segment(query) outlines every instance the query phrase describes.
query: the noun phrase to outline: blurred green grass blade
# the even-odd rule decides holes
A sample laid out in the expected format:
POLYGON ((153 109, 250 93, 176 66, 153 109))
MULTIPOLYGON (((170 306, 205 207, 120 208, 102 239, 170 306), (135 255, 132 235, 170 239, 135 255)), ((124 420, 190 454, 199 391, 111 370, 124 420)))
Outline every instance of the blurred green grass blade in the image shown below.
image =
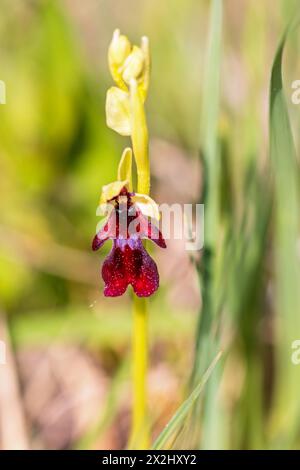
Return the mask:
POLYGON ((276 396, 272 423, 273 431, 284 435, 290 445, 298 427, 297 423, 299 418, 299 404, 300 370, 291 362, 292 343, 299 336, 300 328, 300 273, 299 260, 297 256, 297 243, 299 235, 300 213, 299 169, 297 159, 283 86, 282 71, 282 58, 288 32, 297 24, 294 20, 283 36, 278 48, 274 61, 272 69, 270 91, 270 154, 274 172, 275 196, 275 241, 274 245, 276 280, 276 304, 278 328, 278 345, 277 352, 278 372, 276 396))
MULTIPOLYGON (((202 108, 201 131, 200 135, 204 174, 205 178, 204 183, 203 201, 205 209, 204 237, 205 243, 203 255, 199 269, 199 273, 201 284, 203 306, 200 313, 197 331, 195 359, 192 377, 192 388, 197 383, 219 349, 218 341, 213 332, 213 319, 217 316, 216 291, 216 283, 218 266, 217 253, 217 246, 220 221, 220 152, 218 136, 218 128, 220 97, 220 72, 222 41, 222 23, 223 9, 222 0, 212 0, 211 5, 208 42, 206 52, 206 59, 204 67, 203 99, 202 108)), ((219 437, 222 433, 220 429, 221 423, 219 408, 216 404, 216 394, 218 389, 220 374, 218 369, 217 377, 207 385, 202 408, 198 402, 195 409, 191 422, 192 434, 195 433, 195 445, 199 446, 199 425, 203 411, 203 435, 206 442, 200 447, 212 447, 211 436, 214 435, 214 444, 219 447, 219 437)))
POLYGON ((211 8, 208 40, 204 72, 203 95, 202 113, 201 126, 202 124, 201 137, 203 143, 204 157, 209 163, 211 167, 215 162, 217 155, 217 142, 216 138, 219 109, 219 93, 221 52, 222 38, 222 0, 213 0, 211 8))
POLYGON ((208 44, 206 54, 205 72, 203 88, 203 101, 201 125, 201 146, 203 153, 203 160, 205 176, 203 201, 205 206, 205 217, 204 236, 205 244, 202 262, 201 282, 202 286, 203 306, 198 326, 196 345, 195 365, 193 374, 195 383, 208 365, 213 353, 210 346, 211 324, 214 309, 213 305, 214 291, 213 282, 214 278, 216 244, 219 210, 218 204, 219 198, 219 172, 220 168, 217 130, 218 126, 219 106, 219 93, 222 29, 222 0, 213 0, 211 9, 208 44))
POLYGON ((194 390, 190 395, 179 408, 173 416, 165 428, 157 438, 154 443, 152 448, 156 450, 162 449, 165 445, 176 432, 184 423, 184 421, 192 407, 202 392, 214 369, 221 357, 222 352, 220 351, 210 365, 194 390))
POLYGON ((213 0, 211 8, 208 43, 206 53, 206 57, 204 69, 203 97, 201 123, 201 131, 200 135, 205 169, 206 173, 206 188, 205 201, 207 208, 205 226, 205 243, 211 246, 215 241, 216 233, 218 192, 216 183, 218 179, 219 169, 219 153, 217 133, 219 113, 220 87, 220 72, 222 37, 222 0, 213 0))

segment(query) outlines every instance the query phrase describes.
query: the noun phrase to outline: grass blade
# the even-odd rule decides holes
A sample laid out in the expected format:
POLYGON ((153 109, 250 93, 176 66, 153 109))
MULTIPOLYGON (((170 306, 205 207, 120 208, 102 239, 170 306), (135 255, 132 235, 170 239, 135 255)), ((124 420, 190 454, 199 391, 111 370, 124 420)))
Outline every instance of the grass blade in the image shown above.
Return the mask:
MULTIPOLYGON (((213 0, 211 4, 209 33, 204 72, 203 97, 200 141, 203 158, 203 166, 205 179, 204 184, 203 202, 205 207, 205 216, 204 235, 205 245, 199 273, 201 284, 203 306, 200 313, 196 339, 195 361, 192 376, 192 388, 197 383, 219 348, 217 339, 214 337, 212 325, 217 313, 216 296, 216 284, 218 264, 217 257, 217 247, 220 219, 220 151, 218 139, 218 127, 220 99, 220 72, 222 41, 222 27, 223 5, 222 0, 213 0)), ((203 410, 203 423, 205 439, 204 447, 211 447, 211 439, 213 435, 215 443, 219 441, 219 431, 216 427, 216 414, 220 417, 219 408, 216 404, 215 397, 219 382, 220 371, 218 370, 208 385, 205 396, 203 410)), ((191 426, 195 429, 195 438, 198 442, 197 435, 202 412, 197 404, 191 426)), ((222 419, 217 419, 218 429, 222 419)))
POLYGON ((203 199, 205 206, 205 245, 202 263, 205 270, 201 273, 202 283, 203 306, 197 332, 195 364, 193 374, 195 383, 208 365, 212 356, 210 352, 209 341, 211 320, 213 315, 213 287, 212 282, 214 278, 213 274, 214 264, 214 255, 216 247, 216 239, 218 232, 217 228, 218 222, 218 207, 219 167, 217 135, 217 131, 219 108, 219 93, 221 46, 222 14, 222 0, 214 0, 212 3, 208 45, 207 51, 203 92, 202 124, 201 141, 203 152, 203 159, 205 175, 205 185, 203 199))
POLYGON ((211 375, 216 365, 222 356, 222 352, 220 351, 210 365, 204 374, 200 381, 196 387, 190 395, 179 408, 167 425, 157 438, 154 443, 152 448, 155 450, 159 450, 163 448, 168 441, 175 433, 183 423, 189 412, 191 408, 199 397, 211 375))
POLYGON ((296 250, 300 223, 300 192, 298 174, 299 170, 283 86, 282 71, 282 58, 288 32, 292 30, 290 26, 284 35, 280 43, 273 63, 270 88, 270 154, 274 172, 275 194, 275 241, 274 245, 276 280, 276 308, 278 327, 278 346, 277 350, 278 374, 276 397, 272 423, 276 432, 281 434, 281 446, 283 434, 290 444, 298 427, 297 424, 300 410, 298 397, 300 384, 300 369, 294 366, 291 360, 292 344, 300 330, 300 289, 300 268, 296 250))

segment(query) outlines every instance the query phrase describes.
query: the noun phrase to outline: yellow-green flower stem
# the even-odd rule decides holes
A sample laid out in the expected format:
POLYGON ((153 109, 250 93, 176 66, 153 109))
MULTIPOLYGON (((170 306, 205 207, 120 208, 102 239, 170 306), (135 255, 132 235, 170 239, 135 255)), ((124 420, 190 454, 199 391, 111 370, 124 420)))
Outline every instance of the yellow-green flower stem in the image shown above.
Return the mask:
MULTIPOLYGON (((150 440, 147 419, 146 392, 147 365, 148 349, 147 333, 148 315, 148 304, 147 299, 134 296, 133 309, 133 402, 132 425, 130 443, 130 447, 136 449, 145 449, 149 448, 150 440)), ((131 119, 132 132, 131 135, 133 151, 137 168, 137 179, 138 193, 140 193, 148 195, 150 190, 150 171, 148 151, 148 132, 144 107, 143 99, 137 85, 136 80, 131 80, 130 85, 131 119)))
POLYGON ((148 424, 146 409, 146 383, 148 360, 148 333, 147 329, 148 319, 148 304, 147 299, 134 296, 133 303, 133 344, 132 348, 133 360, 133 401, 132 426, 129 447, 133 449, 148 449, 150 444, 148 424))

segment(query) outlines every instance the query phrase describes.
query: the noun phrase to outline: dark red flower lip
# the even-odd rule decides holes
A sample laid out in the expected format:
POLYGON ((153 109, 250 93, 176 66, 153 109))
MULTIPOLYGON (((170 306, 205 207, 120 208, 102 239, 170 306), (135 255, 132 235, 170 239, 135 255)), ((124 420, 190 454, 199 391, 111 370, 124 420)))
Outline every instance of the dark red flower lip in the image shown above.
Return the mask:
POLYGON ((114 240, 112 250, 104 262, 102 269, 102 276, 105 283, 104 294, 106 296, 113 297, 123 295, 129 285, 132 285, 135 294, 140 297, 147 297, 153 294, 159 286, 159 276, 156 264, 147 252, 144 247, 141 240, 137 239, 120 239, 114 240))
POLYGON ((153 294, 159 286, 159 276, 156 264, 143 246, 142 239, 149 239, 162 248, 166 248, 166 243, 159 229, 148 217, 144 216, 131 200, 132 194, 128 192, 126 188, 123 189, 115 200, 115 205, 106 222, 93 239, 92 248, 95 251, 102 247, 107 240, 112 239, 113 243, 112 249, 104 262, 102 269, 102 276, 105 283, 104 294, 106 296, 113 297, 123 295, 129 285, 131 285, 136 295, 142 297, 147 297, 153 294))

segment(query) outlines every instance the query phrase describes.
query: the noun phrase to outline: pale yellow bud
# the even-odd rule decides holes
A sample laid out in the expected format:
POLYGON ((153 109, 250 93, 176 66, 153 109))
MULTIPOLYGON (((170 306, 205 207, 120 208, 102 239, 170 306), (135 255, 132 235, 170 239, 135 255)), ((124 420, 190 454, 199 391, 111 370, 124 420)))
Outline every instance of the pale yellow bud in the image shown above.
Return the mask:
POLYGON ((131 45, 127 37, 123 35, 120 35, 120 31, 117 29, 114 33, 111 43, 109 47, 109 59, 111 63, 117 66, 121 66, 129 55, 131 50, 131 45))
POLYGON ((122 76, 125 82, 129 84, 132 79, 136 79, 140 78, 143 72, 144 68, 144 64, 145 64, 143 51, 138 47, 134 46, 131 53, 128 56, 124 64, 122 76))
POLYGON ((112 87, 107 91, 106 104, 106 120, 108 127, 114 130, 120 134, 128 137, 131 133, 131 114, 129 94, 127 92, 120 89, 116 87, 112 87))

